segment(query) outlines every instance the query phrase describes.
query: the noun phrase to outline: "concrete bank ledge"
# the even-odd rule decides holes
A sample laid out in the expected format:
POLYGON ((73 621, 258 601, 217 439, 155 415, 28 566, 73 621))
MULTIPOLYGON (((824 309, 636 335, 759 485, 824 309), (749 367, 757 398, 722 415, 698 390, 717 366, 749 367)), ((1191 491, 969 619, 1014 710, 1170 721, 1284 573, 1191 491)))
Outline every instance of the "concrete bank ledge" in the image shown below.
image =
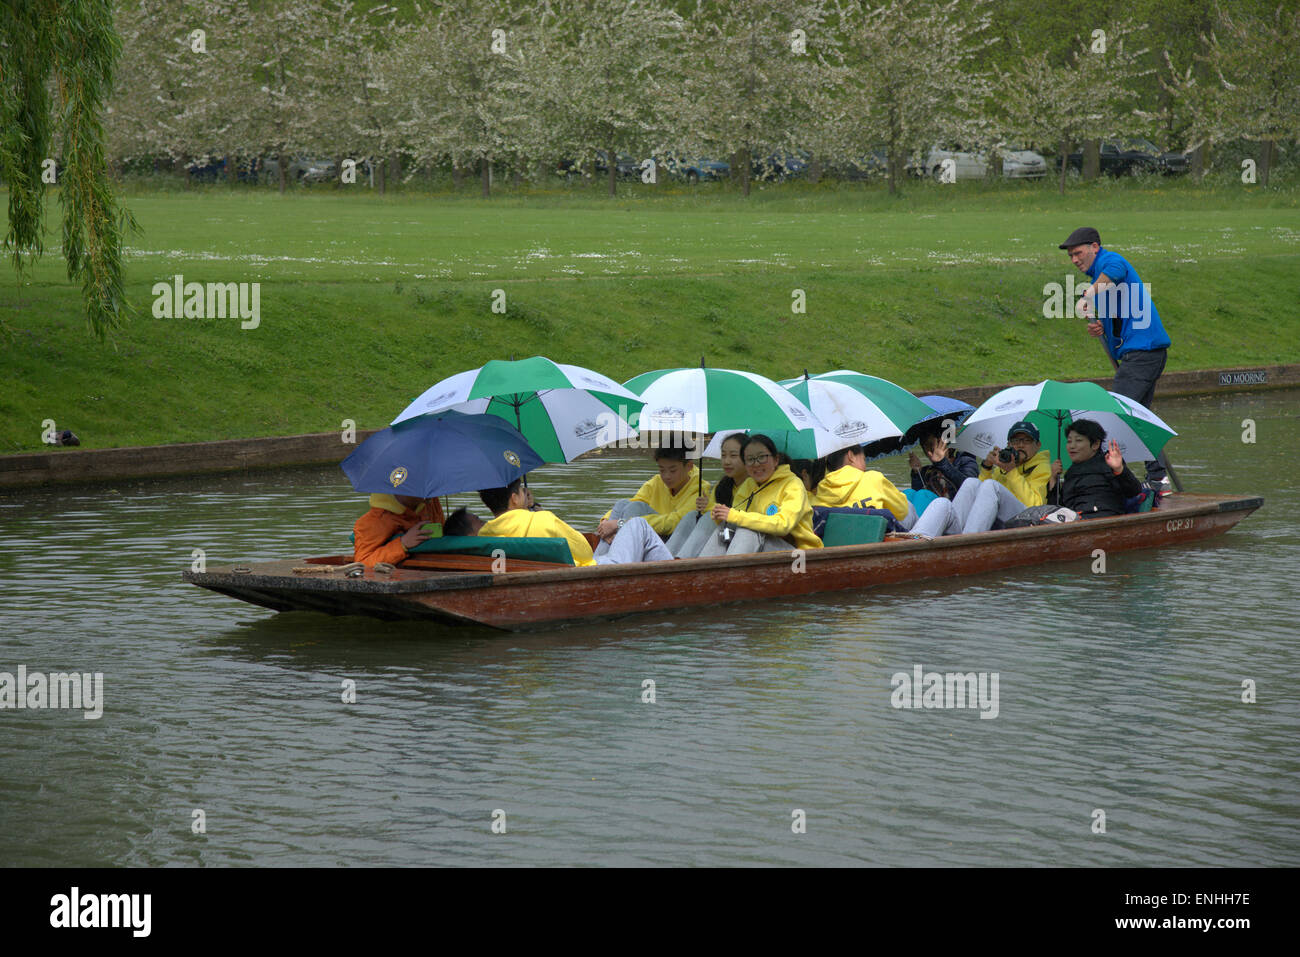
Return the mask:
MULTIPOLYGON (((60 483, 78 483, 318 464, 339 463, 356 448, 356 444, 343 444, 339 430, 325 433, 106 449, 55 448, 47 452, 0 456, 0 488, 18 488, 60 483)), ((356 439, 359 443, 377 430, 357 430, 356 439)))
MULTIPOLYGON (((80 483, 303 465, 324 465, 340 463, 357 445, 342 443, 340 431, 313 434, 109 449, 53 448, 49 451, 0 456, 0 488, 19 488, 64 483, 80 483)), ((1300 364, 1165 373, 1160 380, 1156 408, 1160 398, 1197 394, 1210 394, 1300 386, 1300 364)), ((976 405, 1010 384, 927 390, 921 394, 936 393, 948 395, 976 405)), ((377 430, 357 430, 356 439, 358 444, 377 430)), ((1109 387, 1111 378, 1087 380, 1109 387)))

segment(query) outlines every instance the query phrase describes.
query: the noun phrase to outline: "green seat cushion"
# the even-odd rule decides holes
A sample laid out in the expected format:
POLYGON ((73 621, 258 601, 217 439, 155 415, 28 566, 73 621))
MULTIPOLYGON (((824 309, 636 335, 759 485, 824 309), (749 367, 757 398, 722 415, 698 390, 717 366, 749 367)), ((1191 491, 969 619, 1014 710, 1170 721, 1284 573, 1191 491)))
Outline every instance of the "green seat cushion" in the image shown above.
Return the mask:
POLYGON ((857 515, 846 512, 833 512, 827 516, 823 539, 824 545, 828 547, 843 545, 858 545, 882 542, 886 534, 887 522, 883 516, 867 514, 857 515))
POLYGON ((469 536, 444 536, 428 539, 408 551, 412 554, 430 553, 461 554, 490 556, 494 550, 501 549, 508 558, 571 565, 575 565, 566 539, 550 537, 491 537, 469 536))

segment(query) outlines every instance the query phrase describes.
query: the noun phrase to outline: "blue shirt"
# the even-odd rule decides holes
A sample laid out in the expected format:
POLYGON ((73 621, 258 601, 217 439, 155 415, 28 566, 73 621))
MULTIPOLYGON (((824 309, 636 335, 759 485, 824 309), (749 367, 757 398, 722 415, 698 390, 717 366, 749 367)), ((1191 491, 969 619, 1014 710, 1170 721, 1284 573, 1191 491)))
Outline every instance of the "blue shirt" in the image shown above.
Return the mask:
POLYGON ((1133 266, 1117 253, 1099 247, 1098 253, 1086 275, 1094 280, 1103 273, 1118 287, 1100 290, 1093 298, 1096 314, 1102 321, 1103 331, 1108 351, 1116 360, 1131 351, 1160 349, 1169 347, 1171 342, 1164 329, 1148 288, 1141 280, 1133 266))

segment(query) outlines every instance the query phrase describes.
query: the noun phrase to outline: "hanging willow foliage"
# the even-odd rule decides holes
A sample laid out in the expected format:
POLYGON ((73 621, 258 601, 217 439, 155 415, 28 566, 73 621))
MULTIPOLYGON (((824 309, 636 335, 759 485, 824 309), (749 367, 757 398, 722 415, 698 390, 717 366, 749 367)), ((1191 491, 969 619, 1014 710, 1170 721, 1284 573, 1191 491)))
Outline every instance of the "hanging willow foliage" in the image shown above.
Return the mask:
POLYGON ((101 110, 110 93, 113 68, 121 49, 113 24, 111 0, 0 0, 0 174, 9 188, 9 225, 3 244, 19 274, 44 253, 43 226, 45 187, 41 176, 45 160, 62 157, 58 178, 63 216, 62 247, 69 279, 81 282, 89 327, 99 339, 123 324, 127 308, 123 291, 121 251, 125 231, 139 228, 131 214, 118 205, 107 180, 101 110), (57 129, 58 149, 50 151, 57 129))

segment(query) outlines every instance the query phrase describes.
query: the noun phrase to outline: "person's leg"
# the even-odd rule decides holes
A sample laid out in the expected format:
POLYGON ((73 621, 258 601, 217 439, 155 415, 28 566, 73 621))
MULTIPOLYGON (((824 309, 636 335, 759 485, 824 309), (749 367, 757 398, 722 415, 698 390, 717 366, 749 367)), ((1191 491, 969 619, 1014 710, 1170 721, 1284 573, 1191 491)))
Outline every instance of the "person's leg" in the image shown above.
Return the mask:
POLYGON ((711 516, 703 515, 696 523, 689 537, 675 553, 678 558, 689 558, 700 557, 709 541, 716 541, 718 532, 721 527, 711 516))
POLYGON ((689 539, 701 517, 700 513, 692 511, 686 514, 677 525, 666 541, 666 545, 671 553, 676 556, 681 554, 682 548, 689 539))
MULTIPOLYGON (((750 529, 737 528, 732 541, 726 552, 729 555, 755 553, 766 550, 765 546, 768 536, 750 529)), ((789 545, 783 546, 788 549, 789 545)))
MULTIPOLYGON (((728 544, 723 543, 720 539, 720 533, 725 526, 719 526, 715 524, 715 533, 708 537, 695 557, 715 557, 728 553, 728 544)), ((738 530, 734 526, 730 526, 734 535, 738 530)))
POLYGON ((956 514, 951 501, 945 498, 935 498, 909 530, 914 534, 931 538, 940 537, 946 534, 954 534, 961 531, 961 525, 956 519, 956 514))
POLYGON ((674 557, 657 534, 641 516, 629 519, 616 535, 607 553, 596 558, 597 564, 622 564, 652 561, 670 560, 674 557))
MULTIPOLYGON (((1119 362, 1111 390, 1132 399, 1148 409, 1152 408, 1156 384, 1165 366, 1167 359, 1167 349, 1151 351, 1128 352, 1119 362)), ((1156 483, 1163 481, 1167 471, 1156 461, 1147 461, 1146 466, 1146 477, 1149 482, 1156 483)))
POLYGON ((966 478, 952 500, 953 516, 959 527, 964 527, 976 498, 983 483, 977 478, 966 478))
POLYGON ((909 499, 908 504, 908 513, 906 517, 900 520, 900 525, 907 531, 911 531, 920 517, 917 512, 913 503, 909 499))
POLYGON ((997 518, 1005 523, 1028 507, 1008 489, 999 483, 992 483, 995 487, 997 498, 997 518))
MULTIPOLYGON (((620 499, 614 503, 610 511, 610 518, 614 520, 626 520, 634 517, 654 514, 654 509, 644 502, 634 502, 628 499, 620 499)), ((594 556, 598 558, 608 553, 610 549, 610 543, 602 540, 595 549, 594 556)))
MULTIPOLYGON (((981 483, 969 508, 962 530, 964 534, 978 533, 990 530, 998 514, 999 504, 998 489, 1006 490, 1001 484, 991 479, 981 483)), ((963 484, 963 491, 970 481, 963 484)))

